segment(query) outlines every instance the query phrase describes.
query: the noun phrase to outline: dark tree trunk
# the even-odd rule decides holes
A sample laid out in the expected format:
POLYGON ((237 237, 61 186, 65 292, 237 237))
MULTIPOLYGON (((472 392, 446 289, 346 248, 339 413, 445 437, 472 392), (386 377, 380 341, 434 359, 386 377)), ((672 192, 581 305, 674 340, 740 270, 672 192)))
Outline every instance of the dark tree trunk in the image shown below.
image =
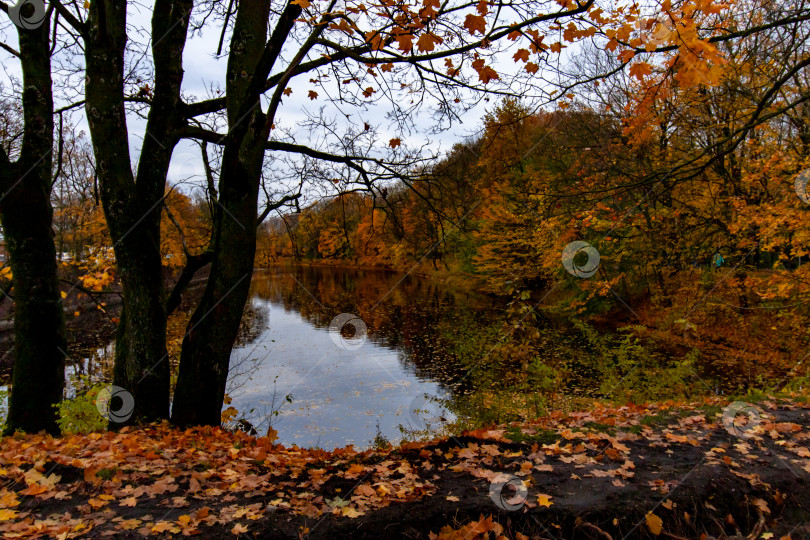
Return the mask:
POLYGON ((52 226, 53 214, 50 197, 52 183, 53 109, 49 35, 49 24, 44 24, 36 30, 19 30, 20 50, 23 75, 24 138, 19 160, 12 165, 4 151, 0 150, 0 171, 3 193, 0 205, 3 227, 13 275, 15 310, 14 320, 16 361, 14 365, 7 428, 10 433, 18 429, 29 432, 44 430, 55 434, 59 432, 55 405, 61 401, 64 387, 64 369, 66 353, 63 312, 57 276, 56 253, 52 226))
POLYGON ((115 251, 117 265, 122 283, 124 302, 120 325, 116 338, 114 384, 123 387, 134 396, 135 408, 129 423, 169 418, 170 371, 166 343, 166 316, 160 254, 160 222, 167 173, 173 149, 177 142, 176 129, 183 125, 179 115, 180 89, 183 77, 182 60, 192 0, 157 0, 152 21, 153 45, 155 84, 136 180, 131 169, 124 101, 124 52, 126 44, 126 1, 101 0, 92 3, 85 36, 87 73, 86 106, 96 158, 101 197, 115 251))
POLYGON ((178 425, 219 425, 232 347, 236 338, 249 291, 254 261, 256 237, 256 218, 258 186, 244 186, 246 191, 238 192, 225 187, 227 174, 240 174, 239 178, 243 183, 249 174, 245 169, 231 172, 226 169, 223 173, 220 203, 228 209, 231 215, 221 211, 217 212, 215 224, 215 250, 209 278, 204 294, 191 319, 184 339, 172 413, 172 422, 178 425))
POLYGON ((178 425, 220 425, 231 350, 238 331, 249 290, 255 255, 258 190, 264 153, 265 119, 260 107, 256 78, 265 79, 271 66, 263 73, 257 68, 265 51, 265 43, 270 12, 268 2, 240 3, 235 23, 227 72, 228 117, 230 129, 224 152, 218 204, 213 226, 213 260, 205 292, 190 321, 182 346, 181 358, 172 412, 172 422, 178 425), (244 78, 241 73, 255 74, 253 79, 244 78))
MULTIPOLYGON (((265 149, 273 117, 287 80, 280 81, 266 115, 261 112, 260 93, 302 9, 296 4, 287 4, 269 39, 265 42, 271 6, 264 2, 244 2, 239 5, 235 22, 228 63, 226 87, 229 130, 224 149, 220 179, 220 197, 213 229, 213 261, 205 292, 189 323, 188 330, 184 338, 172 412, 172 422, 178 425, 219 425, 232 347, 236 338, 249 291, 255 256, 258 194, 265 149)), ((314 41, 314 35, 297 53, 293 63, 301 61, 314 41)))

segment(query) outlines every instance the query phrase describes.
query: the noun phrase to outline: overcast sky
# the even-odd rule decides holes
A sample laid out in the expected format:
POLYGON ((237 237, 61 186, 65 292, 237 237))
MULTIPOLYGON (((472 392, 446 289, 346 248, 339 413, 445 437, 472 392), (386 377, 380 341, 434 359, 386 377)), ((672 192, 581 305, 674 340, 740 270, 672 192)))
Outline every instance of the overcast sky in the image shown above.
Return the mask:
MULTIPOLYGON (((462 122, 441 133, 430 133, 436 126, 428 111, 415 119, 416 131, 409 134, 396 133, 385 116, 388 106, 373 106, 365 111, 350 107, 341 107, 339 112, 350 115, 351 120, 362 123, 367 122, 379 129, 379 139, 383 146, 392 137, 402 137, 403 141, 418 147, 431 140, 430 151, 437 153, 446 151, 452 144, 481 131, 481 119, 486 109, 495 106, 495 100, 478 106, 463 116, 462 122)), ((204 99, 211 96, 211 88, 224 88, 224 77, 227 63, 228 35, 221 56, 217 58, 216 53, 221 29, 210 25, 202 34, 193 36, 186 45, 184 55, 184 72, 183 95, 204 99)), ((311 112, 327 102, 311 102, 307 97, 306 79, 298 78, 291 83, 292 95, 285 98, 278 116, 277 126, 293 131, 299 143, 313 143, 299 126, 306 119, 305 108, 311 112)), ((170 184, 202 178, 203 170, 199 147, 188 141, 183 141, 175 148, 168 179, 170 184)), ((132 5, 128 23, 138 30, 130 32, 130 40, 140 43, 142 49, 149 52, 151 1, 143 5, 132 5)), ((133 166, 138 161, 145 132, 145 119, 130 113, 128 120, 129 137, 133 166)), ((0 60, 3 68, 0 78, 6 96, 10 92, 11 78, 22 79, 18 59, 0 49, 0 60)), ((12 47, 17 47, 16 28, 3 14, 0 26, 0 39, 12 47)), ((79 107, 71 116, 71 121, 86 132, 88 131, 83 107, 79 107)), ((341 122, 348 125, 345 119, 332 105, 325 110, 335 119, 336 131, 341 131, 341 122)), ((68 104, 59 88, 59 80, 55 77, 56 108, 68 104)), ((71 85, 74 92, 82 92, 81 79, 75 78, 71 85)), ((147 55, 137 55, 139 62, 149 63, 152 59, 147 55)), ((129 55, 130 62, 136 61, 136 55, 129 55)), ((82 57, 74 60, 82 64, 82 57)))

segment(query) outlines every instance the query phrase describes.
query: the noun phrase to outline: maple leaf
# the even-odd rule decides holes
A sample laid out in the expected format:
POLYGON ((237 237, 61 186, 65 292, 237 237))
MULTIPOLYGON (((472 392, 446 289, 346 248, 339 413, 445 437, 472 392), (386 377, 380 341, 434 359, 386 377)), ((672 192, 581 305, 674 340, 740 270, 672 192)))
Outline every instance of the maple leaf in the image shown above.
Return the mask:
POLYGON ((292 93, 292 89, 288 87, 284 89, 283 94, 286 96, 290 96, 292 93))
POLYGON ((98 509, 103 507, 109 504, 109 501, 103 500, 100 498, 91 498, 88 500, 88 504, 94 509, 98 509))
POLYGON ((499 77, 496 71, 490 66, 485 65, 485 62, 483 58, 478 59, 473 61, 472 66, 477 72, 480 80, 483 84, 487 84, 491 80, 497 80, 499 77))
POLYGON ((0 491, 0 508, 12 508, 19 505, 20 501, 18 500, 17 495, 13 492, 8 491, 4 489, 5 490, 0 491))
POLYGON ((525 67, 526 71, 531 74, 533 74, 537 73, 539 69, 538 65, 532 62, 528 62, 525 67))
POLYGON ((375 490, 368 484, 366 483, 357 487, 354 491, 355 494, 366 497, 376 496, 375 490))
POLYGON ((141 520, 137 519, 128 519, 120 522, 119 527, 123 530, 133 530, 138 528, 142 522, 141 520))
POLYGON ((514 54, 513 58, 515 62, 521 61, 525 62, 524 63, 528 61, 529 57, 529 51, 526 49, 520 49, 514 54))
POLYGON ((232 534, 236 535, 246 533, 248 532, 248 527, 242 524, 237 523, 234 526, 230 531, 232 534))
POLYGON ((356 518, 364 514, 364 512, 358 510, 352 507, 347 506, 342 508, 341 515, 351 518, 356 518))
POLYGON ((309 90, 308 92, 308 96, 310 100, 314 100, 317 99, 318 95, 318 93, 312 90, 309 90))
POLYGON ((131 507, 135 507, 137 504, 137 498, 133 496, 120 500, 118 505, 122 506, 131 507))
POLYGON ((291 3, 292 4, 300 6, 303 9, 310 7, 311 3, 309 0, 292 0, 291 3))
POLYGON ((545 507, 549 507, 553 504, 551 501, 552 496, 545 494, 538 494, 537 497, 537 502, 539 506, 545 507))
POLYGON ((181 532, 180 528, 172 522, 160 521, 151 528, 151 532, 156 533, 170 532, 175 534, 181 532))
POLYGON ((444 41, 442 39, 429 33, 425 33, 420 36, 417 42, 417 46, 419 51, 424 52, 430 52, 434 50, 436 45, 441 43, 444 41))
POLYGON ((484 17, 471 14, 468 14, 465 19, 463 26, 468 30, 471 35, 477 31, 481 33, 481 34, 485 34, 486 30, 486 22, 484 17))
POLYGON ((195 514, 196 519, 200 520, 204 519, 208 516, 210 512, 210 508, 206 507, 201 507, 203 508, 198 509, 195 514))
POLYGON ((760 498, 755 498, 752 502, 759 510, 761 512, 764 514, 770 514, 770 510, 767 504, 767 502, 760 498))
POLYGON ((631 66, 629 70, 630 76, 633 76, 641 80, 652 72, 652 66, 645 62, 637 62, 631 66))
POLYGON ((342 508, 347 506, 350 504, 349 501, 345 500, 338 496, 333 499, 326 499, 325 501, 330 507, 335 508, 342 508))
POLYGON ((668 439, 678 443, 687 443, 689 439, 685 436, 671 433, 666 433, 665 436, 668 439))
POLYGON ((573 23, 569 23, 566 29, 563 33, 564 40, 571 42, 575 41, 577 34, 577 26, 573 23))
POLYGON ((413 35, 405 33, 396 36, 397 44, 397 48, 402 51, 406 53, 412 51, 413 47, 413 35))
POLYGON ((619 60, 623 63, 628 63, 635 56, 635 52, 631 50, 624 50, 620 52, 618 56, 619 60))
POLYGON ((367 43, 371 44, 373 50, 381 50, 385 45, 382 34, 377 31, 371 31, 365 34, 365 39, 367 43))
POLYGON ((401 144, 401 139, 397 138, 392 138, 389 142, 389 146, 392 148, 396 148, 400 146, 401 144))
POLYGON ((5 509, 0 509, 0 521, 7 521, 11 519, 14 519, 18 514, 18 512, 13 510, 5 509))
POLYGON ((495 521, 494 523, 492 516, 485 517, 481 515, 478 521, 470 524, 470 532, 479 535, 485 535, 489 532, 493 532, 497 539, 503 531, 503 527, 495 521))
POLYGON ((652 513, 648 513, 645 518, 646 524, 651 533, 656 536, 660 535, 662 531, 663 522, 661 518, 656 515, 652 513))

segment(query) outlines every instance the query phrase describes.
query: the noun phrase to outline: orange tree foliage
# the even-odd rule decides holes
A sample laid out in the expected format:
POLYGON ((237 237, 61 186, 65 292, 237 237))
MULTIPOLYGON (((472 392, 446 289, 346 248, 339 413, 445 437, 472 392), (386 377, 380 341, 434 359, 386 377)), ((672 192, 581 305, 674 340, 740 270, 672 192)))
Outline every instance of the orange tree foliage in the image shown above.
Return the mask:
MULTIPOLYGON (((797 196, 793 179, 810 164, 810 111, 804 101, 809 83, 790 64, 766 61, 777 51, 785 57, 807 58, 803 45, 777 31, 718 46, 695 41, 695 25, 675 22, 680 37, 664 31, 656 42, 661 48, 683 38, 699 51, 675 49, 642 64, 643 50, 623 56, 636 67, 627 76, 611 78, 576 100, 567 95, 552 112, 534 112, 514 100, 506 100, 486 116, 483 135, 471 143, 460 145, 413 186, 391 185, 384 201, 367 196, 347 210, 338 198, 307 208, 285 234, 303 256, 314 258, 346 258, 403 268, 424 260, 444 263, 477 275, 495 292, 534 290, 557 282, 578 292, 580 307, 618 291, 629 296, 651 293, 670 302, 684 285, 679 275, 707 268, 714 253, 721 252, 729 275, 703 278, 709 290, 716 284, 734 293, 733 308, 776 307, 789 300, 806 314, 808 271, 808 205, 797 196), (575 240, 587 240, 599 250, 603 264, 592 280, 572 280, 559 263, 564 246, 575 240), (342 252, 327 248, 324 238, 341 238, 342 252), (776 80, 783 82, 779 94, 768 91, 776 80)), ((731 29, 739 13, 728 13, 731 29)))
POLYGON ((183 267, 186 263, 186 258, 189 254, 198 255, 206 250, 210 240, 210 218, 207 214, 207 209, 203 203, 196 202, 178 190, 169 188, 163 203, 163 212, 161 220, 161 255, 164 266, 175 268, 183 267))

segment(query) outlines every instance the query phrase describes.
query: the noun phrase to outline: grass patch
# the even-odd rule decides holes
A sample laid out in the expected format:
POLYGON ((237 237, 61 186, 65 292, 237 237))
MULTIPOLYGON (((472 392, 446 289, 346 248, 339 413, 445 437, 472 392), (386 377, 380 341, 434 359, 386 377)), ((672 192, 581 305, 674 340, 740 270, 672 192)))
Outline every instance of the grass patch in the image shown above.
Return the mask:
POLYGON ((552 444, 562 439, 561 435, 552 430, 538 429, 536 433, 532 434, 525 433, 518 427, 510 427, 505 434, 506 438, 518 443, 523 443, 552 444))

